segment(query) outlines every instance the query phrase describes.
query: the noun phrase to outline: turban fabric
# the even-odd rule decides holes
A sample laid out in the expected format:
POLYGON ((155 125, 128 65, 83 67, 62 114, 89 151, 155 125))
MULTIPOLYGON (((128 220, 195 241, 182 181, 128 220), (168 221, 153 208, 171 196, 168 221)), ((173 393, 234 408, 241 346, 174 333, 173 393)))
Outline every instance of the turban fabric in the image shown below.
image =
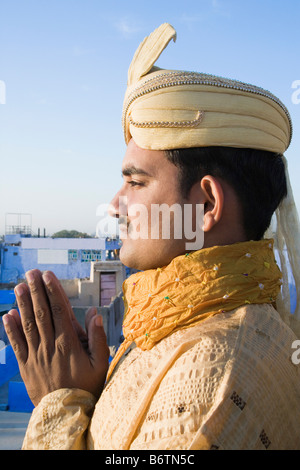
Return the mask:
POLYGON ((291 119, 288 111, 281 101, 268 91, 250 84, 202 73, 159 69, 154 65, 161 53, 172 39, 176 40, 176 32, 172 26, 166 23, 158 28, 141 43, 134 56, 128 72, 128 82, 123 109, 123 126, 126 144, 132 137, 138 146, 145 149, 157 150, 192 147, 220 146, 261 149, 282 154, 290 144, 292 133, 291 119))

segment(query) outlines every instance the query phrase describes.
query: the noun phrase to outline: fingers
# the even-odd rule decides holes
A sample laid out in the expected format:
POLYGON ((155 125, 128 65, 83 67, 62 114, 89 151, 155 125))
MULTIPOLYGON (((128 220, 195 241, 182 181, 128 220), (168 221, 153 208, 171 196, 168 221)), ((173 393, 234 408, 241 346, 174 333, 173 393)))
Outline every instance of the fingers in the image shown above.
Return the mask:
POLYGON ((43 280, 45 284, 46 289, 50 308, 52 315, 54 334, 55 338, 61 337, 64 335, 66 340, 71 341, 78 338, 77 333, 75 336, 75 330, 73 326, 70 309, 72 310, 69 302, 66 298, 65 294, 61 287, 60 283, 52 272, 48 271, 43 274, 43 280))
POLYGON ((89 324, 91 320, 97 313, 97 308, 95 307, 89 307, 85 315, 85 327, 87 332, 88 332, 89 324))
POLYGON ((23 283, 18 285, 15 289, 15 294, 21 317, 21 322, 23 330, 28 346, 32 346, 33 348, 37 348, 40 340, 32 304, 30 292, 29 287, 23 283))
POLYGON ((65 302, 65 307, 67 312, 68 311, 74 328, 79 338, 86 337, 86 334, 84 330, 81 326, 76 318, 72 308, 71 307, 69 300, 61 284, 53 272, 49 272, 51 276, 54 280, 56 283, 58 288, 59 288, 61 295, 65 302))
POLYGON ((101 315, 94 315, 90 320, 88 327, 88 337, 90 356, 91 362, 94 366, 98 368, 102 366, 103 369, 107 368, 108 364, 109 356, 109 349, 107 344, 107 340, 103 325, 103 320, 101 315))
POLYGON ((17 310, 11 310, 2 318, 5 330, 9 340, 11 346, 16 356, 18 362, 25 363, 27 359, 28 355, 27 341, 26 340, 22 330, 21 323, 17 310))
MULTIPOLYGON (((43 345, 52 346, 53 348, 54 342, 54 337, 52 317, 47 293, 44 284, 40 270, 32 270, 26 273, 26 277, 30 291, 32 306, 33 314, 38 333, 39 333, 40 340, 43 345)), ((24 314, 28 316, 27 310, 23 309, 21 313, 21 319, 24 314)))
MULTIPOLYGON (((17 310, 15 309, 13 309, 8 312, 15 320, 16 324, 21 332, 23 333, 22 325, 21 323, 21 319, 19 314, 17 310)), ((24 337, 24 334, 23 335, 24 337)))
MULTIPOLYGON (((61 344, 62 348, 68 348, 72 345, 79 344, 79 339, 88 337, 75 318, 74 314, 69 301, 60 283, 53 272, 48 271, 42 274, 39 270, 35 269, 26 273, 27 285, 23 283, 17 286, 15 290, 18 306, 20 311, 21 317, 13 315, 12 318, 8 318, 9 325, 16 341, 22 337, 26 344, 28 350, 32 349, 36 351, 40 345, 50 353, 53 349, 61 344)), ((88 315, 88 324, 91 318, 96 313, 92 310, 88 315)))

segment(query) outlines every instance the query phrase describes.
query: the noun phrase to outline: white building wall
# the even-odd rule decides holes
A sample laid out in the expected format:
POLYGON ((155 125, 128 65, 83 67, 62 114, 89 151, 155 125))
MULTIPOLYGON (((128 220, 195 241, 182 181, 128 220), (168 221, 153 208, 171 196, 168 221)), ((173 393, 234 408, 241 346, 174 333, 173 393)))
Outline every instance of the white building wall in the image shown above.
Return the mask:
POLYGON ((70 250, 105 250, 105 239, 97 238, 85 239, 77 238, 35 238, 22 238, 21 243, 22 249, 31 249, 70 250))

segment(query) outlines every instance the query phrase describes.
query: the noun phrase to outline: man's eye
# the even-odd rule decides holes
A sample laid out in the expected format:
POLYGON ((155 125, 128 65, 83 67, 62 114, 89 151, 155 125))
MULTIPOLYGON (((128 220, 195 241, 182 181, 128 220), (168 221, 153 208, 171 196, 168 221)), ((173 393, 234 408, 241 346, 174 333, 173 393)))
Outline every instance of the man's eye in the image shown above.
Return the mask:
POLYGON ((144 184, 140 182, 137 182, 132 180, 127 183, 129 184, 133 187, 134 186, 143 186, 144 184))

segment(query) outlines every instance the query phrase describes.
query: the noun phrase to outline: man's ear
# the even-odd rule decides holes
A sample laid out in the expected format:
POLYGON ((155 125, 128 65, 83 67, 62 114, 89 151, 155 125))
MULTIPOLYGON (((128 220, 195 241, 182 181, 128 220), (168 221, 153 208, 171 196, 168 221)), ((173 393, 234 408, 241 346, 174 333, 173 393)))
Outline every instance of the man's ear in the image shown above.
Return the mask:
POLYGON ((220 183, 215 177, 207 175, 201 179, 201 187, 203 194, 204 210, 203 231, 208 232, 219 222, 222 216, 224 201, 224 193, 222 187, 220 183))

